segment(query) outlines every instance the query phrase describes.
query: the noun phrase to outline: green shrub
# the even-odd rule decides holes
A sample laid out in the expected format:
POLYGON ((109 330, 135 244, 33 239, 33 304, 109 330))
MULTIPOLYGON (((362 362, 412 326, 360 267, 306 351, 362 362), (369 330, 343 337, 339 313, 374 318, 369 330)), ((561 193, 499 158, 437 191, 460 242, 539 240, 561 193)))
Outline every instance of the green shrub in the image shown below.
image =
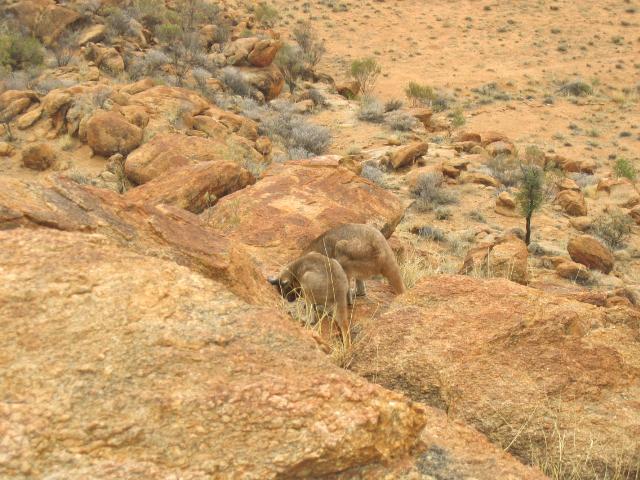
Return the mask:
POLYGON ((620 211, 616 211, 600 215, 594 219, 591 229, 594 234, 605 242, 611 249, 618 249, 624 246, 626 238, 631 234, 633 222, 630 216, 620 211))
POLYGON ((293 29, 293 37, 303 52, 303 59, 309 69, 313 70, 320 61, 326 50, 324 45, 324 41, 319 37, 309 22, 304 22, 293 29))
POLYGON ((258 5, 255 10, 255 15, 257 20, 262 23, 268 26, 273 26, 279 17, 277 9, 268 4, 263 2, 258 5))
POLYGON ((637 177, 637 171, 633 164, 628 160, 624 158, 617 158, 614 168, 614 173, 617 178, 624 177, 634 182, 637 177))
POLYGON ((522 213, 526 219, 526 230, 525 243, 529 245, 531 237, 531 220, 533 213, 541 207, 544 200, 544 172, 540 167, 533 165, 521 165, 520 188, 515 196, 522 213))
POLYGON ((429 86, 420 84, 416 82, 410 82, 405 89, 405 93, 410 102, 414 106, 421 104, 430 105, 433 100, 436 96, 434 90, 429 86))
POLYGON ((374 58, 369 57, 367 58, 354 60, 351 64, 349 73, 352 78, 358 82, 362 95, 366 96, 370 95, 381 72, 382 71, 380 66, 374 58))
POLYGON ((9 71, 21 70, 42 65, 44 58, 44 51, 42 45, 35 37, 23 35, 14 32, 11 32, 0 35, 0 66, 9 71))
POLYGON ((305 71, 305 67, 302 61, 303 54, 301 48, 296 46, 285 44, 278 52, 275 59, 275 63, 280 69, 291 92, 294 92, 298 80, 305 71))

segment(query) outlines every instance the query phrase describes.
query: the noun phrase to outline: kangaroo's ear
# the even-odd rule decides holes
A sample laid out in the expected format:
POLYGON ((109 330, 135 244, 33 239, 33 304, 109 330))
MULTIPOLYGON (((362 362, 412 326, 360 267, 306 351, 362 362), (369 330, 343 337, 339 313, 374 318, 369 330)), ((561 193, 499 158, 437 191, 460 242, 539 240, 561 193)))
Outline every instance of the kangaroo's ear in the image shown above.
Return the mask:
POLYGON ((272 285, 278 285, 280 284, 280 280, 277 278, 272 277, 268 277, 268 282, 272 285))

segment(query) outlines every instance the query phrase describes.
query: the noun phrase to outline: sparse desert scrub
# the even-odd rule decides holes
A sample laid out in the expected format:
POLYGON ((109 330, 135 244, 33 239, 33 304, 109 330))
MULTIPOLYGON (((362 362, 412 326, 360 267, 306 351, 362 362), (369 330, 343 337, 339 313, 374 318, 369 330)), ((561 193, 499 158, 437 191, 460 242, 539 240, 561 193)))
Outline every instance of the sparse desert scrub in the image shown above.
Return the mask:
POLYGON ((360 86, 360 90, 363 96, 367 96, 371 94, 382 71, 381 67, 375 59, 371 57, 361 59, 357 59, 352 62, 350 68, 349 73, 352 78, 357 81, 360 86))
POLYGON ((623 248, 627 239, 630 235, 632 231, 633 221, 630 216, 619 210, 616 210, 601 214, 595 218, 591 227, 592 232, 598 237, 604 241, 604 243, 612 249, 618 249, 623 248))
POLYGON ((286 83, 292 93, 295 91, 296 85, 299 78, 301 77, 305 70, 305 66, 302 60, 303 56, 303 52, 300 47, 288 44, 285 44, 278 52, 275 59, 275 63, 280 67, 286 83))
POLYGON ((290 159, 295 159, 306 158, 325 153, 331 143, 331 132, 325 127, 313 124, 308 122, 300 115, 293 113, 291 105, 284 102, 280 111, 271 112, 266 115, 260 126, 261 133, 277 140, 286 148, 290 159))
POLYGON ((399 111, 393 111, 387 115, 385 119, 388 126, 394 130, 401 131, 410 131, 418 125, 418 121, 415 117, 399 111))
POLYGON ((624 158, 618 158, 614 166, 614 172, 615 176, 619 178, 621 177, 626 178, 632 181, 635 181, 637 177, 637 171, 634 165, 628 160, 624 158))
POLYGON ((384 188, 388 187, 384 172, 376 166, 368 163, 366 163, 362 169, 361 176, 384 188))
POLYGON ((360 104, 357 116, 359 120, 375 123, 381 123, 384 119, 384 108, 380 101, 371 96, 363 96, 360 101, 360 104))
POLYGON ((435 206, 458 203, 456 197, 450 192, 443 188, 444 176, 440 173, 433 172, 421 175, 417 181, 412 193, 415 199, 415 206, 420 211, 431 211, 435 206))

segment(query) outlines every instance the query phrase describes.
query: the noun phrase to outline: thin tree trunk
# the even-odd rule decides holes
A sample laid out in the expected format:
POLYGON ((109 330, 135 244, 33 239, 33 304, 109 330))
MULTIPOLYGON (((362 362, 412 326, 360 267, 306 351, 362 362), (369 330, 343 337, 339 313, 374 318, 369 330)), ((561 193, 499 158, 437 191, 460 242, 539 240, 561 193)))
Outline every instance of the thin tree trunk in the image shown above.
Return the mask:
POLYGON ((526 231, 525 242, 527 246, 530 244, 531 232, 531 214, 528 214, 526 218, 526 231))

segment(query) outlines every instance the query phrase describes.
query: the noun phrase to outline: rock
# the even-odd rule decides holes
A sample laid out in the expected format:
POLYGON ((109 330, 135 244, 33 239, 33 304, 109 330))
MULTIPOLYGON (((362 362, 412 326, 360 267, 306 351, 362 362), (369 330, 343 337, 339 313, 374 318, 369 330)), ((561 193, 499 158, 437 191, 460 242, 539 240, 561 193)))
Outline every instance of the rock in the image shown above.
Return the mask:
POLYGON ((631 472, 636 468, 638 416, 637 330, 640 320, 638 312, 626 308, 603 309, 501 280, 484 280, 467 277, 438 275, 421 281, 404 295, 395 298, 382 315, 361 324, 363 342, 351 365, 352 370, 388 388, 404 392, 413 399, 443 409, 451 419, 466 421, 485 434, 495 443, 528 463, 550 456, 549 445, 562 445, 562 458, 551 453, 555 465, 582 477, 603 477, 615 467, 631 472), (557 432, 571 432, 571 441, 565 444, 557 432), (611 421, 611 412, 616 412, 616 422, 611 421))
POLYGON ((124 60, 118 51, 112 47, 105 47, 99 44, 89 42, 84 48, 85 49, 84 54, 86 59, 95 62, 100 69, 114 76, 122 74, 125 67, 124 60))
POLYGON ((318 478, 406 457, 417 443, 428 418, 427 409, 333 365, 304 331, 276 309, 248 305, 221 285, 164 259, 148 257, 110 244, 100 235, 25 229, 0 233, 0 262, 12 281, 0 285, 0 316, 3 320, 0 342, 7 367, 0 370, 3 391, 3 444, 17 456, 0 465, 2 477, 17 478, 24 462, 33 474, 64 478, 165 478, 176 475, 182 478, 318 478))
POLYGON ((432 127, 432 121, 433 111, 428 108, 412 108, 407 113, 415 118, 422 123, 424 127, 427 131, 431 131, 432 127))
MULTIPOLYGON (((166 133, 157 135, 152 139, 131 153, 127 158, 125 164, 125 173, 129 180, 135 184, 143 184, 173 169, 189 165, 194 165, 198 163, 225 160, 240 160, 238 153, 239 146, 235 145, 232 137, 227 138, 228 144, 222 139, 204 138, 179 134, 166 133)), ((254 150, 257 161, 262 161, 262 156, 254 150)))
POLYGON ((3 157, 10 156, 14 153, 15 149, 10 143, 1 141, 3 142, 0 142, 0 157, 3 157))
POLYGON ((94 24, 87 27, 79 33, 76 44, 79 47, 83 46, 88 43, 93 43, 101 41, 104 37, 106 32, 106 27, 102 24, 94 24))
POLYGON ((478 172, 470 172, 465 174, 462 178, 464 183, 472 183, 479 184, 492 187, 497 188, 501 185, 498 180, 489 175, 478 172))
POLYGON ((304 114, 312 112, 315 106, 315 103, 310 99, 306 100, 303 100, 296 102, 293 106, 295 112, 299 114, 304 114))
POLYGON ((454 142, 472 142, 477 144, 481 144, 482 138, 480 134, 473 132, 460 132, 454 137, 454 142))
POLYGON ((244 38, 240 38, 230 43, 225 47, 224 54, 227 58, 227 65, 233 65, 237 66, 246 63, 248 55, 259 41, 258 37, 246 37, 244 38))
POLYGON ((120 108, 120 112, 128 122, 142 129, 146 127, 149 121, 149 115, 144 107, 139 105, 126 105, 120 108))
POLYGON ((506 278, 518 283, 526 284, 528 280, 528 250, 526 244, 520 239, 514 236, 507 236, 506 238, 498 242, 480 245, 469 250, 464 260, 460 274, 471 275, 469 274, 506 278))
POLYGON ((485 150, 493 157, 500 155, 513 155, 515 149, 513 144, 509 142, 503 141, 498 141, 485 145, 485 150))
POLYGON ((637 206, 633 208, 629 211, 629 215, 635 220, 636 224, 640 225, 640 205, 637 206))
POLYGON ((43 171, 52 167, 55 163, 57 159, 57 152, 47 143, 39 143, 30 145, 23 150, 22 155, 22 165, 27 168, 34 170, 43 171))
POLYGON ((271 39, 266 39, 257 41, 248 55, 247 59, 250 64, 256 67, 267 67, 271 64, 282 45, 282 41, 271 39))
POLYGON ((124 196, 126 200, 136 203, 165 204, 176 206, 194 213, 200 213, 204 210, 213 206, 220 198, 255 182, 255 178, 247 171, 236 163, 231 161, 210 161, 171 170, 139 186, 128 191, 124 196))
POLYGON ((16 120, 16 125, 21 131, 30 127, 41 118, 42 114, 42 107, 37 107, 25 113, 16 120))
POLYGON ((73 95, 68 91, 56 89, 51 91, 46 95, 42 101, 42 109, 44 114, 49 117, 53 117, 59 110, 71 103, 73 99, 73 95))
POLYGON ((594 174, 597 168, 597 166, 593 160, 589 159, 580 160, 570 159, 564 159, 563 157, 555 156, 554 160, 559 163, 565 172, 580 173, 594 174))
POLYGON ((635 206, 640 204, 640 194, 633 183, 625 178, 608 181, 603 181, 599 182, 597 189, 599 199, 605 199, 610 202, 619 207, 626 208, 632 208, 635 206))
POLYGON ((569 219, 571 226, 577 230, 583 232, 588 230, 592 226, 593 220, 589 217, 574 217, 569 219))
POLYGON ((561 190, 556 197, 555 202, 559 204, 568 215, 581 217, 587 215, 587 206, 583 195, 580 191, 570 190, 561 190))
POLYGON ((23 97, 15 100, 9 104, 0 113, 0 121, 6 123, 10 122, 15 117, 21 113, 28 109, 31 104, 31 99, 27 97, 23 97))
POLYGON ((258 126, 256 122, 246 117, 228 111, 220 110, 215 113, 214 116, 216 118, 231 131, 249 140, 254 141, 258 138, 258 126))
POLYGON ((126 84, 123 88, 120 89, 121 92, 131 95, 135 95, 150 89, 155 86, 155 81, 150 78, 146 78, 130 84, 126 84))
POLYGON ((376 225, 388 238, 402 217, 404 210, 398 198, 388 191, 339 166, 339 156, 329 156, 271 165, 256 184, 225 197, 210 211, 206 212, 208 225, 228 237, 246 245, 266 273, 271 274, 300 253, 313 239, 329 229, 344 223, 364 223, 376 225))
POLYGON ((98 154, 107 157, 116 153, 127 154, 138 147, 142 143, 143 135, 143 130, 137 126, 130 123, 121 115, 115 112, 97 111, 88 121, 86 127, 87 142, 95 154, 98 154))
POLYGON ((589 271, 585 266, 575 262, 564 259, 565 260, 561 262, 556 266, 555 270, 558 276, 568 279, 574 282, 585 282, 590 280, 591 276, 589 271))
POLYGON ((570 178, 564 176, 561 180, 556 183, 557 186, 560 191, 567 190, 578 191, 579 193, 580 189, 580 188, 576 182, 570 178))
POLYGON ((264 136, 259 136, 255 142, 255 146, 256 150, 264 156, 268 156, 272 150, 272 142, 268 137, 264 136))
POLYGON ((0 177, 0 230, 14 229, 19 227, 38 228, 50 228, 67 231, 89 233, 98 233, 108 238, 113 245, 147 255, 173 261, 207 277, 219 281, 239 297, 252 304, 276 305, 278 300, 273 289, 256 269, 245 248, 237 242, 232 242, 215 232, 206 228, 198 216, 179 208, 163 205, 132 203, 113 191, 80 185, 71 179, 53 176, 46 184, 23 182, 7 177, 0 177))
POLYGON ((459 177, 461 173, 461 170, 460 170, 454 166, 448 163, 443 163, 441 168, 442 174, 446 177, 454 179, 459 177))
POLYGON ((357 97, 360 92, 360 84, 356 81, 345 81, 347 82, 336 83, 335 87, 338 94, 348 99, 353 99, 357 97))
POLYGON ((265 68, 249 67, 241 67, 237 68, 243 73, 245 80, 253 87, 263 94, 265 101, 269 101, 279 96, 284 86, 284 78, 281 71, 276 65, 273 64, 265 68))
POLYGON ((586 235, 572 238, 569 242, 567 248, 569 254, 574 261, 584 265, 591 269, 595 269, 607 274, 612 270, 614 263, 614 257, 608 248, 603 245, 600 241, 593 237, 586 235))
POLYGON ((428 150, 428 143, 420 141, 414 142, 394 152, 390 160, 392 166, 395 170, 412 165, 416 160, 418 158, 426 154, 428 150))
POLYGON ((514 197, 507 191, 502 191, 496 199, 495 212, 501 215, 511 217, 519 217, 520 215, 516 208, 516 201, 514 197))
POLYGON ((512 143, 506 135, 502 133, 493 131, 489 131, 485 132, 480 132, 481 139, 481 143, 482 147, 486 147, 491 144, 497 142, 501 142, 512 143))
POLYGON ((76 22, 80 19, 80 14, 75 11, 75 10, 58 5, 49 5, 41 14, 39 18, 33 20, 43 25, 49 27, 45 29, 46 33, 41 35, 43 42, 47 45, 53 45, 59 37, 76 22))

